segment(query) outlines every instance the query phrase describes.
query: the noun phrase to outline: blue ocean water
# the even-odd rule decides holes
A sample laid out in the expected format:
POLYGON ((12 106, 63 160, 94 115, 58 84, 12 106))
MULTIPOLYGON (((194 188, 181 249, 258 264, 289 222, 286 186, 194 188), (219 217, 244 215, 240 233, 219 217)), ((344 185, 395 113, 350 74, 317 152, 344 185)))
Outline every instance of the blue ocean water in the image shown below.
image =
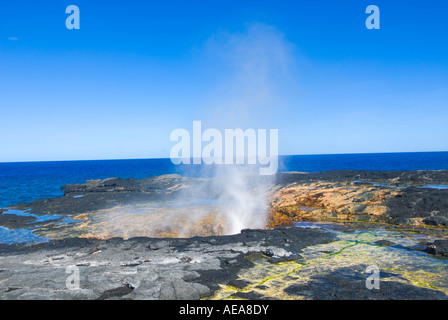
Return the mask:
MULTIPOLYGON (((176 173, 189 176, 196 176, 201 173, 202 165, 178 166, 174 165, 169 159, 137 159, 135 160, 102 160, 80 161, 31 162, 9 163, 0 163, 0 208, 19 203, 45 198, 62 196, 61 186, 71 183, 83 183, 87 180, 114 177, 139 179, 163 174, 176 173)), ((423 152, 419 153, 387 153, 365 154, 315 155, 305 155, 281 156, 279 160, 279 171, 292 171, 315 172, 333 170, 358 170, 387 171, 396 170, 400 171, 419 170, 448 170, 448 152, 423 152)))

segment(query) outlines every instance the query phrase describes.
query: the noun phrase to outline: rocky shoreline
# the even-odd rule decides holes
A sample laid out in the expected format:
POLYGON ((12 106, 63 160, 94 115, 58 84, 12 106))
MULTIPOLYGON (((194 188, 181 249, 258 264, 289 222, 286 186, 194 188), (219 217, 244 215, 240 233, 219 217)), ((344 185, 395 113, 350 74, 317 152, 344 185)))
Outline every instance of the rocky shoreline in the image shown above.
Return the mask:
MULTIPOLYGON (((328 250, 323 250, 318 245, 331 245, 336 239, 336 234, 313 228, 278 227, 270 230, 243 230, 240 234, 228 236, 200 237, 185 239, 154 239, 142 237, 125 240, 118 238, 103 240, 72 238, 39 244, 0 245, 0 257, 2 262, 0 271, 1 285, 0 296, 1 300, 18 299, 77 299, 188 300, 221 298, 218 291, 231 292, 225 297, 236 299, 417 299, 448 299, 446 292, 431 287, 417 286, 403 278, 397 270, 393 273, 383 272, 382 289, 377 291, 367 290, 364 284, 368 275, 365 271, 367 265, 358 263, 350 267, 342 265, 336 268, 313 267, 310 278, 305 283, 293 273, 312 265, 304 256, 304 251, 317 246, 316 254, 331 254, 328 250), (68 269, 77 267, 80 277, 79 289, 67 289, 68 269), (280 290, 280 274, 285 280, 284 288, 280 290), (270 280, 278 296, 272 296, 273 287, 266 286, 270 280), (246 270, 252 276, 248 279, 242 273, 246 270), (267 272, 272 268, 275 272, 274 278, 267 272)), ((426 249, 432 254, 447 254, 447 241, 437 241, 426 249)), ((421 247, 395 247, 399 250, 417 252, 424 251, 421 247)), ((376 241, 378 248, 394 246, 392 242, 376 241)))
MULTIPOLYGON (((268 227, 287 225, 297 221, 345 221, 378 222, 396 225, 448 227, 448 171, 402 171, 378 172, 345 170, 316 173, 278 173, 268 186, 270 218, 267 223, 268 227)), ((221 190, 209 179, 188 178, 173 174, 137 180, 114 178, 87 181, 83 184, 72 184, 61 187, 64 192, 64 197, 37 200, 29 203, 16 204, 8 209, 25 210, 32 215, 56 215, 61 214, 72 217, 97 211, 142 204, 170 201, 186 190, 193 190, 195 197, 212 199, 219 196, 221 190)), ((30 217, 16 217, 0 213, 0 225, 14 227, 15 222, 20 226, 30 222, 30 217)), ((254 187, 261 183, 266 183, 261 176, 252 176, 250 182, 254 187)))
POLYGON ((378 222, 396 225, 448 227, 448 171, 375 172, 363 171, 331 171, 324 173, 309 174, 291 173, 281 174, 280 183, 271 199, 271 219, 269 226, 283 225, 291 221, 311 220, 316 221, 349 221, 378 222))
POLYGON ((34 245, 0 245, 1 268, 0 273, 2 288, 0 299, 163 299, 198 299, 211 296, 213 292, 219 289, 218 283, 238 285, 237 274, 241 269, 254 266, 249 257, 257 257, 275 263, 300 259, 299 251, 306 246, 329 242, 335 239, 334 235, 320 230, 291 228, 278 228, 271 230, 243 230, 241 234, 229 236, 181 239, 166 239, 134 238, 127 240, 116 238, 101 240, 72 238, 34 245), (73 266, 79 267, 80 277, 80 290, 70 290, 66 288, 66 268, 73 266))
MULTIPOLYGON (((113 178, 63 186, 64 197, 44 199, 0 209, 0 226, 14 230, 31 229, 37 235, 51 240, 43 243, 0 244, 0 299, 293 299, 448 299, 448 259, 448 171, 377 172, 359 171, 331 171, 319 173, 278 173, 268 186, 268 217, 266 229, 243 230, 240 234, 220 236, 220 218, 213 212, 201 218, 198 225, 190 226, 193 237, 180 237, 174 227, 188 222, 182 217, 169 218, 173 228, 150 229, 158 237, 147 237, 139 226, 166 214, 160 207, 171 206, 170 200, 189 189, 194 190, 195 197, 215 198, 221 191, 211 180, 168 175, 139 180, 113 178), (380 265, 384 278, 381 291, 367 290, 365 268, 371 264, 380 265), (80 287, 74 291, 67 288, 67 267, 79 268, 80 287), (116 208, 131 211, 124 221, 116 208)), ((254 176, 249 184, 256 188, 262 178, 254 176)), ((207 207, 203 202, 193 207, 193 211, 207 207)))

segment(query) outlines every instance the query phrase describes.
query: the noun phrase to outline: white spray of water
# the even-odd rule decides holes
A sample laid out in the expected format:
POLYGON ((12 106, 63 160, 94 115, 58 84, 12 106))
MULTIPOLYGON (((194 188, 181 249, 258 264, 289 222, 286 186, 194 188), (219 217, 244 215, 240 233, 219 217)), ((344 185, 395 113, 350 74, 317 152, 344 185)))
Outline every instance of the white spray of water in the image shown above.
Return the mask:
POLYGON ((261 177, 256 173, 249 173, 250 169, 246 166, 240 167, 236 166, 230 167, 219 167, 213 182, 221 186, 221 192, 218 198, 218 203, 227 219, 227 225, 226 232, 230 234, 239 233, 242 229, 251 228, 263 228, 266 223, 266 208, 267 204, 266 197, 266 188, 271 179, 267 177, 261 177))
POLYGON ((203 58, 208 64, 210 72, 216 74, 219 78, 217 87, 210 92, 201 111, 203 118, 203 123, 214 128, 252 128, 272 126, 274 118, 281 119, 281 105, 289 102, 287 97, 290 93, 291 83, 295 82, 291 70, 296 69, 295 46, 285 39, 284 35, 274 27, 260 23, 251 23, 243 32, 233 33, 222 31, 215 34, 205 44, 203 58))
MULTIPOLYGON (((221 80, 221 84, 206 103, 205 117, 201 120, 210 127, 223 129, 238 128, 244 129, 255 128, 276 129, 270 120, 270 116, 280 111, 278 106, 284 91, 285 83, 289 78, 289 69, 294 65, 293 52, 293 47, 276 28, 262 24, 253 23, 242 33, 219 32, 208 40, 205 51, 209 61, 216 66, 227 68, 226 78, 221 80)), ((215 169, 215 173, 212 184, 214 191, 219 190, 218 203, 227 220, 226 233, 235 234, 246 228, 264 228, 267 218, 267 194, 269 185, 273 182, 273 176, 258 176, 258 168, 248 165, 218 165, 215 169)))
MULTIPOLYGON (((202 55, 210 66, 211 73, 218 74, 219 84, 216 89, 209 92, 200 117, 191 120, 201 120, 205 127, 218 129, 222 132, 226 129, 268 129, 276 129, 276 125, 272 121, 281 111, 279 105, 288 89, 289 69, 294 66, 293 47, 275 27, 255 23, 250 25, 244 32, 238 33, 219 32, 207 41, 202 55), (225 68, 225 74, 219 74, 225 68), (219 70, 212 70, 216 65, 219 70)), ((129 237, 138 236, 173 236, 186 237, 197 235, 224 234, 235 234, 246 228, 264 228, 267 218, 267 193, 273 181, 273 176, 259 176, 259 166, 247 165, 217 165, 212 168, 208 167, 204 168, 204 176, 210 176, 210 171, 214 171, 212 177, 195 180, 193 184, 177 193, 170 205, 155 203, 138 208, 140 212, 126 208, 112 210, 107 218, 97 223, 101 230, 105 232, 104 237, 113 236, 129 237), (202 199, 211 200, 208 204, 201 204, 202 199), (199 226, 205 222, 212 225, 199 226), (211 216, 217 218, 207 219, 211 216)))

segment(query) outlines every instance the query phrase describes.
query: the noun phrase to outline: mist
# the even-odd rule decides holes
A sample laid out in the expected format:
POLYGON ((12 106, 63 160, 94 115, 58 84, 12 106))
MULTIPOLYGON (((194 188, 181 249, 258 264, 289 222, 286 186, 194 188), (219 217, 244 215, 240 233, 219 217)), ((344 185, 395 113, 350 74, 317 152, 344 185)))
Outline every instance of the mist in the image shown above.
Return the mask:
MULTIPOLYGON (((224 161, 220 164, 208 164, 192 161, 187 164, 182 164, 179 170, 184 176, 167 201, 157 203, 137 204, 131 208, 118 208, 110 211, 105 219, 93 223, 101 233, 99 237, 122 236, 126 238, 137 236, 164 237, 185 237, 236 234, 242 230, 264 228, 268 220, 269 194, 273 187, 275 175, 260 175, 260 167, 267 168, 264 163, 248 164, 249 150, 247 137, 245 143, 245 162, 241 164, 228 164, 224 161)), ((287 83, 291 79, 290 71, 295 65, 293 54, 294 48, 276 28, 254 22, 241 32, 234 33, 221 31, 210 37, 201 49, 198 55, 216 76, 219 80, 214 90, 204 93, 203 107, 187 121, 191 124, 195 121, 201 121, 204 129, 216 129, 224 136, 225 129, 257 130, 262 129, 269 131, 276 128, 274 118, 285 113, 282 108, 288 88, 287 83)), ((257 156, 260 156, 259 135, 256 139, 257 156)), ((271 145, 267 142, 266 154, 273 152, 271 145)), ((193 132, 191 127, 184 130, 190 137, 193 132)))
MULTIPOLYGON (((280 113, 285 91, 285 83, 290 80, 290 71, 295 65, 293 56, 294 46, 286 40, 284 35, 274 27, 259 23, 252 23, 242 32, 235 33, 221 31, 209 38, 203 49, 202 55, 213 71, 213 66, 220 70, 224 67, 227 71, 222 76, 216 89, 209 94, 201 114, 200 121, 208 127, 216 128, 222 132, 226 129, 276 129, 270 121, 266 122, 267 115, 280 113)), ((203 177, 209 177, 196 190, 196 195, 211 196, 216 202, 217 210, 225 222, 223 229, 224 234, 235 234, 244 229, 264 228, 268 218, 268 193, 274 182, 275 175, 259 176, 260 164, 250 165, 246 163, 237 165, 214 165, 211 169, 202 164, 203 177)), ((186 194, 182 192, 179 200, 186 194)), ((188 197, 193 196, 189 190, 188 197)))

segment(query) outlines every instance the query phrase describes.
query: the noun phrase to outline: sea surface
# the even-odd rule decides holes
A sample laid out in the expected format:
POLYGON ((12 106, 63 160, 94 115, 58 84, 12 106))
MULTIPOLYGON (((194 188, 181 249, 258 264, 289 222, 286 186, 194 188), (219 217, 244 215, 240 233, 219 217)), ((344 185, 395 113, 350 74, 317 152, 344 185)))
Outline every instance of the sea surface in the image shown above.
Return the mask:
MULTIPOLYGON (((176 173, 188 176, 199 176, 207 169, 205 165, 174 165, 170 159, 133 159, 128 160, 99 160, 77 161, 25 162, 0 163, 0 208, 4 208, 10 205, 45 198, 62 196, 61 186, 72 183, 83 183, 87 180, 114 177, 139 179, 158 175, 176 173)), ((386 153, 364 154, 316 155, 305 155, 283 156, 279 157, 279 171, 289 171, 316 172, 332 170, 408 171, 413 170, 448 170, 448 152, 420 152, 418 153, 386 153)))

